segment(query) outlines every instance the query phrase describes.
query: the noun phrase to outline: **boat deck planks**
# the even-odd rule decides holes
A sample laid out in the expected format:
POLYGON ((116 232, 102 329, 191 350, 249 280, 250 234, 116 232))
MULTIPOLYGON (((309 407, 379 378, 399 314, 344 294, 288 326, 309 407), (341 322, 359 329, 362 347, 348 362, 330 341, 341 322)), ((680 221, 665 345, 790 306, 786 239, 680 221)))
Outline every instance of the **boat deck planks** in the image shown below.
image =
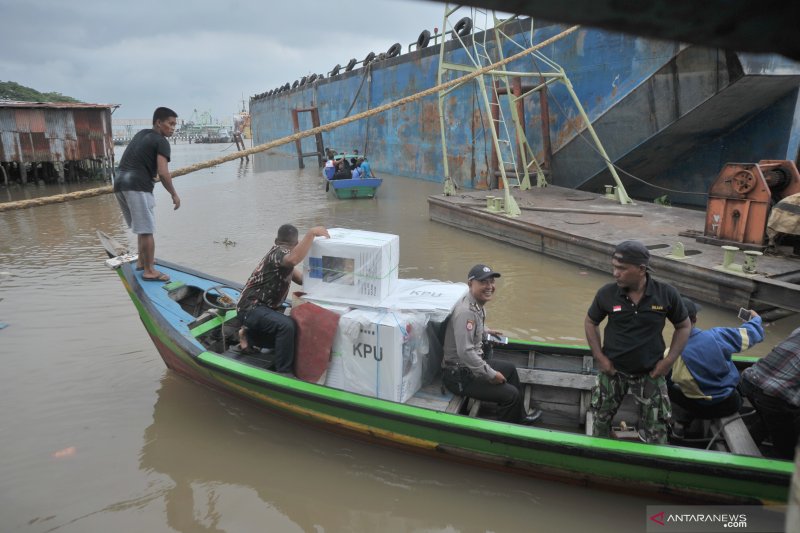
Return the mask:
MULTIPOLYGON (((429 197, 429 216, 433 220, 597 270, 610 271, 610 254, 617 243, 630 239, 640 240, 651 250, 651 263, 658 277, 676 286, 682 293, 701 301, 736 310, 749 302, 751 307, 775 307, 800 312, 800 259, 765 255, 757 259, 757 275, 747 276, 716 269, 723 261, 723 251, 720 246, 699 242, 683 233, 702 235, 705 224, 705 211, 663 206, 641 202, 634 205, 621 205, 601 195, 553 186, 541 189, 514 190, 513 194, 522 211, 521 215, 513 218, 486 209, 486 196, 503 196, 503 191, 463 191, 453 196, 435 195, 429 197), (681 261, 667 257, 677 242, 683 243, 687 257, 681 261)), ((740 264, 744 262, 744 253, 738 252, 734 262, 740 264)))
POLYGON ((763 455, 755 443, 742 418, 731 416, 718 419, 712 422, 712 427, 715 432, 721 430, 724 439, 732 453, 757 457, 761 457, 763 455))

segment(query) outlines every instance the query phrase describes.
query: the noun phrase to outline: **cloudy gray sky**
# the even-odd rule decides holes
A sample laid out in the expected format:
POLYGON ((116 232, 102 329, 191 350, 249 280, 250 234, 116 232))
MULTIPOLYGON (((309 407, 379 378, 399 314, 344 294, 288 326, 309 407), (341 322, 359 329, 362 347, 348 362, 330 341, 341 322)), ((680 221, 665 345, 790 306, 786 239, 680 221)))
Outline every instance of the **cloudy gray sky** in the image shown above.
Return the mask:
POLYGON ((363 59, 370 51, 385 52, 394 42, 401 42, 404 54, 408 44, 415 41, 421 30, 441 26, 444 10, 443 3, 420 0, 15 0, 0 0, 0 81, 14 81, 42 92, 56 91, 86 102, 121 104, 114 117, 147 119, 160 104, 171 107, 183 118, 189 118, 193 110, 208 111, 216 118, 228 117, 242 108, 241 100, 312 73, 328 73, 336 63, 344 64, 351 58, 363 59))

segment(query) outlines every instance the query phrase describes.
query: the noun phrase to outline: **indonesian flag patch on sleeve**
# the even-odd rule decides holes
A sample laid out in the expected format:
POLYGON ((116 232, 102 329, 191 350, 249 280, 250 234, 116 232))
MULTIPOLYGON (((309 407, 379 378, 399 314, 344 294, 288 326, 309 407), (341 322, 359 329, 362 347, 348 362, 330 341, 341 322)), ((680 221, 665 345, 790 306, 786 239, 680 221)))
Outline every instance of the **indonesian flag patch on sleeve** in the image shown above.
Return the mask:
POLYGON ((618 312, 622 310, 622 306, 620 305, 616 305, 612 307, 612 312, 618 312))
POLYGON ((466 323, 466 329, 467 331, 471 331, 473 330, 475 325, 475 321, 473 320, 467 320, 466 323))

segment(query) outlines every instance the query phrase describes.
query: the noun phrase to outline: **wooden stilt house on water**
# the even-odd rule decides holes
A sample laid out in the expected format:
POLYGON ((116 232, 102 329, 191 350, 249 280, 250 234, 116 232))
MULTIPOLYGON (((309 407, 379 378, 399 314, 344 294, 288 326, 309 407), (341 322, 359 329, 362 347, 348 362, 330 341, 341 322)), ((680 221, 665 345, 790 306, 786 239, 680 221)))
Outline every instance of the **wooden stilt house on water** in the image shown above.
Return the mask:
POLYGON ((25 102, 0 100, 0 183, 18 182, 24 184, 30 181, 39 181, 64 183, 89 178, 102 178, 109 179, 114 166, 114 157, 111 121, 111 113, 119 106, 114 104, 103 104, 40 102, 25 102))

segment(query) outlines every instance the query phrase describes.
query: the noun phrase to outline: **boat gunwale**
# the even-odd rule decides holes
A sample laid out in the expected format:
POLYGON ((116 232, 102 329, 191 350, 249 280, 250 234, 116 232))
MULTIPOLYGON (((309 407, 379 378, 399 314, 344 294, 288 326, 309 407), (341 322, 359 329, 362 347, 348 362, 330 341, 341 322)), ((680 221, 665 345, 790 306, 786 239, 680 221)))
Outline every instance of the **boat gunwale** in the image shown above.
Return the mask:
MULTIPOLYGON (((278 392, 291 394, 309 400, 358 411, 364 414, 387 416, 402 423, 412 420, 416 423, 424 422, 431 428, 456 430, 461 434, 516 446, 528 446, 534 441, 540 449, 562 453, 568 450, 571 455, 585 456, 585 451, 591 451, 595 458, 618 458, 624 452, 626 463, 637 458, 637 463, 649 465, 653 459, 672 465, 685 465, 687 471, 698 464, 722 468, 726 473, 732 468, 741 469, 743 474, 750 472, 781 477, 791 475, 793 464, 787 461, 736 455, 696 449, 605 439, 563 431, 517 425, 463 416, 371 397, 285 377, 206 350, 196 341, 184 335, 158 311, 144 291, 130 266, 126 265, 124 274, 142 304, 166 336, 175 342, 198 366, 223 372, 229 375, 278 392), (238 365, 245 371, 236 371, 231 365, 238 365), (176 335, 169 335, 167 330, 172 330, 176 335)), ((241 285, 166 261, 159 260, 159 264, 207 280, 232 285, 241 285)), ((519 341, 521 346, 573 349, 588 348, 577 345, 563 345, 530 341, 519 341)))

